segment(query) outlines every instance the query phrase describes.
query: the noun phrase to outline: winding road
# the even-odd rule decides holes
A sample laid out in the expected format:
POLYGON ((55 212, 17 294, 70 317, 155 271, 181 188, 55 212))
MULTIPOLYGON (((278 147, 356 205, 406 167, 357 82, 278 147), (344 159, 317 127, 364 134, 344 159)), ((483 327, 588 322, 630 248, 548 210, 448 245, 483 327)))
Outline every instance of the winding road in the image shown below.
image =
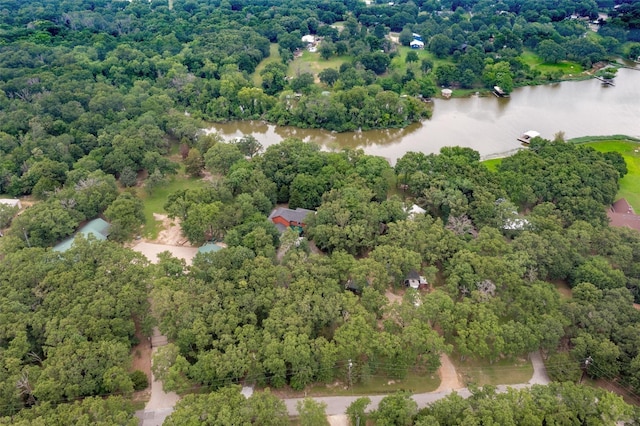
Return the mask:
MULTIPOLYGON (((174 394, 166 394, 162 389, 162 384, 154 380, 151 399, 144 410, 136 412, 140 426, 160 426, 164 420, 173 411, 173 407, 179 398, 174 394)), ((436 391, 432 392, 416 394, 412 396, 420 408, 445 397, 455 391, 464 398, 470 397, 471 393, 467 388, 458 388, 459 384, 455 368, 446 355, 443 355, 441 368, 439 372, 446 386, 441 384, 436 391)), ((529 353, 534 371, 532 377, 527 383, 497 386, 497 392, 506 392, 508 388, 522 389, 537 384, 544 385, 550 383, 540 352, 529 353)), ((329 416, 336 416, 344 414, 348 406, 361 396, 338 396, 336 397, 314 397, 313 399, 327 405, 325 413, 329 416)), ((298 415, 296 404, 304 398, 283 399, 290 415, 298 415)), ((367 408, 368 411, 376 410, 380 401, 387 395, 370 395, 371 403, 367 408)))
MULTIPOLYGON (((501 385, 497 387, 497 392, 504 392, 509 388, 521 389, 536 384, 544 385, 550 383, 540 352, 533 352, 529 355, 533 366, 534 372, 529 382, 521 384, 507 385, 501 385)), ((427 405, 445 397, 455 391, 464 398, 470 397, 471 393, 467 388, 455 389, 441 389, 439 386, 438 391, 418 394, 414 394, 412 398, 415 400, 419 408, 423 408, 427 405)), ((315 397, 314 400, 327 404, 326 415, 336 415, 345 413, 347 407, 360 396, 341 396, 339 397, 315 397)), ((303 398, 284 399, 289 415, 297 415, 296 403, 303 398)), ((377 409, 379 403, 386 395, 369 396, 371 403, 367 408, 368 412, 377 409)), ((450 362, 448 367, 443 364, 445 371, 454 367, 450 362)), ((446 373, 442 370, 441 374, 451 374, 450 372, 446 373)))

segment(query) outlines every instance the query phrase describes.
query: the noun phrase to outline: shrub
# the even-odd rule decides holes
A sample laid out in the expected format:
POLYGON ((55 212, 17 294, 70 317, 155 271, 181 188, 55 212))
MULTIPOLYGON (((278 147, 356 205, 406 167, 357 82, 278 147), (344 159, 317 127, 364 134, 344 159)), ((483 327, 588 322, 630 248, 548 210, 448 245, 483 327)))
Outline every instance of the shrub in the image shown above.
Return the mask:
POLYGON ((130 377, 133 383, 135 391, 139 391, 147 388, 149 384, 149 380, 147 375, 141 370, 137 370, 131 373, 130 372, 130 377))

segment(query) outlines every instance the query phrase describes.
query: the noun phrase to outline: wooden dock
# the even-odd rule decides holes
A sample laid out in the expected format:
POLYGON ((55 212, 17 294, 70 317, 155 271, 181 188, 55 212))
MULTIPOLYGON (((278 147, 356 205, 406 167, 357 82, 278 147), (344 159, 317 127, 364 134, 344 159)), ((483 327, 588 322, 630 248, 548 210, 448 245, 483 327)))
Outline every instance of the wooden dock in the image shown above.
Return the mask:
POLYGON ((615 88, 615 83, 610 79, 606 79, 602 77, 598 76, 595 76, 595 78, 601 81, 603 85, 607 85, 614 86, 615 88))

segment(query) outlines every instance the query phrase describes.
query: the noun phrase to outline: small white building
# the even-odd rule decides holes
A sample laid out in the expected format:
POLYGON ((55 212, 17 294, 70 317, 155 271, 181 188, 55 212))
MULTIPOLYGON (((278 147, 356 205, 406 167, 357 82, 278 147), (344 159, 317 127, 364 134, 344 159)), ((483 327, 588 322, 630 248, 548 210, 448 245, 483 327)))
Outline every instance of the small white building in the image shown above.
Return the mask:
POLYGON ((426 210, 415 204, 414 204, 410 207, 405 207, 405 211, 408 215, 409 220, 410 219, 414 219, 417 215, 422 215, 426 213, 426 210))
POLYGON ((413 49, 423 49, 425 45, 423 41, 413 39, 410 43, 410 47, 413 49))
POLYGON ((19 199, 0 199, 0 204, 2 204, 7 205, 13 207, 18 207, 19 209, 23 208, 19 199))
POLYGON ((302 37, 302 42, 309 44, 314 43, 315 43, 315 36, 310 34, 302 37))
POLYGON ((441 94, 443 98, 447 99, 451 97, 453 92, 451 89, 446 88, 441 90, 441 94))

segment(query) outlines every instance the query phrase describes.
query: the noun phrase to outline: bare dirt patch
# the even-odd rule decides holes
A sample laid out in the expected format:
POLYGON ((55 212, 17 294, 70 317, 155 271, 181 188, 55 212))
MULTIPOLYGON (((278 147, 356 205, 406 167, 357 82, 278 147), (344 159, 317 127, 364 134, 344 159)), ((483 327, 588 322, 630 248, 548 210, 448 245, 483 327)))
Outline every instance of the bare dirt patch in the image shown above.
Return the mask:
POLYGON ((385 294, 390 304, 394 303, 395 302, 401 305, 404 293, 403 291, 401 294, 397 294, 390 292, 392 291, 387 290, 385 294))
POLYGON ((329 425, 332 426, 347 426, 350 424, 347 415, 341 414, 343 415, 336 415, 328 416, 329 425))
POLYGON ((157 239, 150 241, 154 243, 189 247, 191 246, 187 239, 182 234, 179 219, 170 219, 167 215, 154 213, 153 216, 156 221, 162 222, 162 229, 159 233, 157 239))
POLYGON ((458 376, 457 372, 453 364, 447 355, 443 353, 440 357, 441 365, 438 371, 441 381, 440 385, 436 390, 436 392, 450 390, 460 389, 464 387, 458 376))
POLYGON ((166 244, 156 244, 143 241, 137 244, 132 248, 133 250, 143 254, 151 263, 157 263, 158 261, 157 255, 165 251, 169 251, 173 257, 185 260, 186 264, 190 265, 193 258, 197 253, 198 249, 194 247, 177 246, 166 244))
MULTIPOLYGON (((140 325, 137 319, 135 319, 135 335, 139 342, 137 345, 132 348, 131 353, 132 360, 130 372, 138 370, 143 371, 147 376, 149 381, 151 378, 151 346, 148 337, 143 335, 140 325)), ((147 401, 150 396, 150 390, 148 386, 147 389, 135 393, 134 398, 135 401, 147 401)))
POLYGON ((640 310, 640 304, 634 303, 633 306, 636 310, 640 310))

